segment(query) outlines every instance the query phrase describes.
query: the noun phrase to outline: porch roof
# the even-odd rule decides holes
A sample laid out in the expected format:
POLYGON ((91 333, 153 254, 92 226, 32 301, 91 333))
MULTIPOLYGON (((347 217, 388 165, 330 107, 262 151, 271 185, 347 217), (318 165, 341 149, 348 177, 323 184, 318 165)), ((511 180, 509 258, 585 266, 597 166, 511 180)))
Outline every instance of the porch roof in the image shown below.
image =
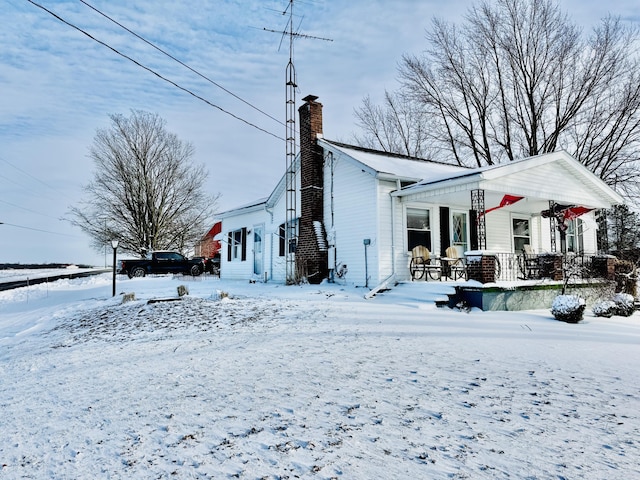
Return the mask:
POLYGON ((548 202, 552 200, 560 203, 577 204, 592 208, 609 208, 613 205, 623 203, 622 197, 566 152, 560 151, 498 165, 480 168, 473 170, 422 181, 392 193, 407 202, 422 201, 453 205, 470 205, 470 191, 479 189, 485 191, 485 206, 490 207, 497 205, 505 194, 517 195, 526 198, 507 208, 508 210, 534 212, 548 208, 548 202))

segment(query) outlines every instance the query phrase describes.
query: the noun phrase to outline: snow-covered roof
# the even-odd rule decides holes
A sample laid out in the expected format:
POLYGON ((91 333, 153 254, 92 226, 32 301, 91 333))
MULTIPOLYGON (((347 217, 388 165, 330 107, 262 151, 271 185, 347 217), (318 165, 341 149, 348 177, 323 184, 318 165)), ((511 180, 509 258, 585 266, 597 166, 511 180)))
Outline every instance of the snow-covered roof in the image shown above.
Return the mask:
POLYGON ((337 154, 345 155, 369 168, 371 172, 381 176, 387 175, 403 179, 411 179, 415 181, 430 181, 440 178, 448 178, 453 175, 469 173, 470 168, 453 165, 386 152, 378 151, 345 144, 325 139, 318 139, 319 145, 337 154))
POLYGON ((254 201, 249 203, 224 212, 218 213, 215 218, 223 218, 238 215, 253 210, 262 209, 266 203, 268 199, 266 197, 254 201))

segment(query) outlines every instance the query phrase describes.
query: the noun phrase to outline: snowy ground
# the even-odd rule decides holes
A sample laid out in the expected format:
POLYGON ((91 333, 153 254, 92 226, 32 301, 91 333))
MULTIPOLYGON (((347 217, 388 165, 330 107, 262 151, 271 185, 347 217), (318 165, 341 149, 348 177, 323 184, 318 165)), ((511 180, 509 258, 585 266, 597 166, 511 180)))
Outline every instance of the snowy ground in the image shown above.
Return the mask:
POLYGON ((640 479, 640 313, 628 318, 595 318, 588 311, 583 322, 574 326, 555 321, 547 311, 508 313, 461 312, 435 309, 425 283, 404 284, 369 301, 363 298, 364 290, 332 285, 295 287, 227 282, 209 277, 118 279, 118 292, 135 292, 137 301, 125 304, 111 297, 111 276, 104 275, 0 293, 0 479, 194 478, 433 479, 464 478, 477 479, 640 479), (147 299, 173 297, 179 284, 187 284, 191 295, 182 301, 147 304, 147 299))

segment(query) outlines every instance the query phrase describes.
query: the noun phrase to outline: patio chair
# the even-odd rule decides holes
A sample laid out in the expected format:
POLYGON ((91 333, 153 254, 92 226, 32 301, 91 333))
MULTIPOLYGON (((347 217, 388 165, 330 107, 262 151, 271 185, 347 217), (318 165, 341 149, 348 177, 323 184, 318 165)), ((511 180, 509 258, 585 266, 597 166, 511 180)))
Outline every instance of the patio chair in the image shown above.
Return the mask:
POLYGON ((518 258, 519 267, 521 275, 520 279, 537 279, 541 278, 541 268, 538 255, 534 253, 530 245, 526 244, 523 247, 522 254, 518 258))
POLYGON ((427 275, 433 279, 439 279, 441 276, 441 266, 437 260, 431 258, 430 251, 424 246, 417 246, 412 249, 412 256, 410 264, 410 271, 412 280, 419 280, 423 278, 428 279, 427 275))
POLYGON ((445 251, 446 258, 442 259, 445 276, 453 280, 457 280, 462 278, 467 279, 467 271, 464 259, 459 257, 458 250, 454 246, 450 246, 445 251))

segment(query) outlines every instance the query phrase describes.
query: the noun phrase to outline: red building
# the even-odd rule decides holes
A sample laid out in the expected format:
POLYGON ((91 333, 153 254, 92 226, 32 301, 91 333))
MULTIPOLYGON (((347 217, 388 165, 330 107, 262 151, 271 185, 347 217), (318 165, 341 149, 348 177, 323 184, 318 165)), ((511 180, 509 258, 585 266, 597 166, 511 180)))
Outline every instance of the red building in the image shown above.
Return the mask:
POLYGON ((215 236, 221 232, 222 225, 221 222, 216 222, 213 226, 202 238, 199 243, 195 247, 195 256, 199 256, 209 258, 213 258, 218 255, 221 247, 220 241, 214 239, 215 236))

